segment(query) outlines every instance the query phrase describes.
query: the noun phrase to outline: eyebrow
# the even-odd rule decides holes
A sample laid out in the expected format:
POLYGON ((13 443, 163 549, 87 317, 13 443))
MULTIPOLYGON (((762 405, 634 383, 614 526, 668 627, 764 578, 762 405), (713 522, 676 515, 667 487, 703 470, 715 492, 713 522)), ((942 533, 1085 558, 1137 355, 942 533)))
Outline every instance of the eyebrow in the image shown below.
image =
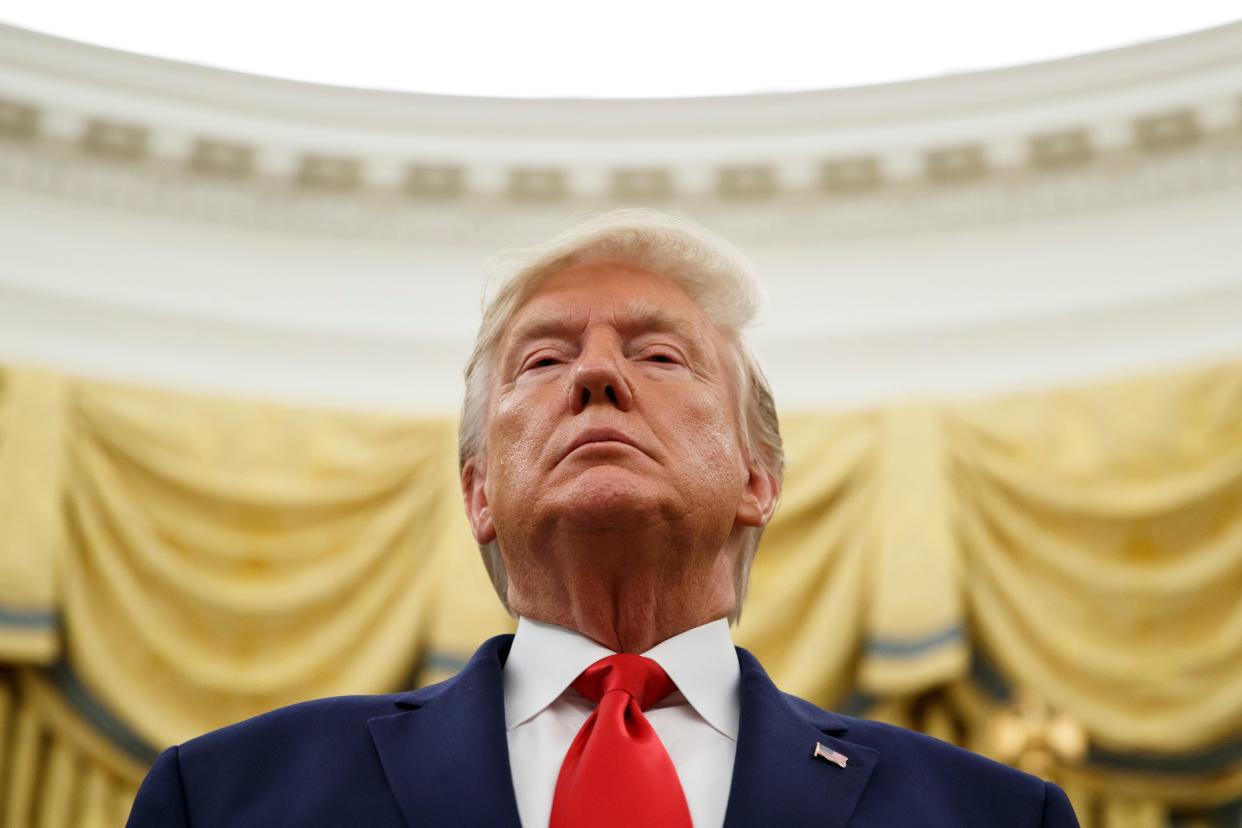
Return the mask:
POLYGON ((675 334, 698 348, 701 339, 699 333, 689 321, 682 317, 674 316, 668 313, 659 305, 649 300, 635 299, 625 306, 622 316, 622 327, 636 330, 675 334))
POLYGON ((572 332, 577 326, 572 315, 559 310, 545 309, 534 313, 523 320, 508 336, 508 348, 523 342, 539 339, 563 336, 572 332))
MULTIPOLYGON (((670 314, 658 304, 647 299, 635 299, 626 304, 621 310, 619 327, 623 333, 648 332, 671 334, 683 339, 696 356, 702 356, 705 344, 702 336, 692 323, 684 318, 670 314)), ((511 333, 506 351, 523 343, 544 338, 556 338, 572 335, 583 326, 581 319, 562 309, 547 308, 536 311, 520 323, 511 333)))

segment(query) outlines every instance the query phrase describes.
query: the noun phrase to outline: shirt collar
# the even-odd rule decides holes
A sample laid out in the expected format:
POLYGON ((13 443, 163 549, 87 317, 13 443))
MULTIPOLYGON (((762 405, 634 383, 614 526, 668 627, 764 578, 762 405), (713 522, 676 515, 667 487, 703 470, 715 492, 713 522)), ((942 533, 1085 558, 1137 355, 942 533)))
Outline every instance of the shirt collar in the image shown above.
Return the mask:
POLYGON ((737 741, 740 712, 740 667, 731 637, 728 621, 722 618, 691 629, 665 640, 644 654, 661 665, 694 710, 715 729, 732 740, 737 741))
MULTIPOLYGON (((524 618, 519 619, 517 630, 503 673, 506 728, 511 730, 533 717, 557 699, 585 668, 614 652, 576 631, 524 618)), ((726 619, 719 619, 670 637, 643 654, 660 664, 696 712, 712 727, 727 737, 736 741, 740 714, 740 669, 726 619)))

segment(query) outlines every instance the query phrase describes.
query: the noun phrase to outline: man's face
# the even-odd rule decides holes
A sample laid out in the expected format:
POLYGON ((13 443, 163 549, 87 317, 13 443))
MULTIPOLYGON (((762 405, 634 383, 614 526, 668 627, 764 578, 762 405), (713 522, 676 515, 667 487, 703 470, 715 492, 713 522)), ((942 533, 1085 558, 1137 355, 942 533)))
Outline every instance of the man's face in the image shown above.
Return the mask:
POLYGON ((752 466, 748 465, 736 421, 737 406, 725 341, 701 310, 676 284, 658 274, 618 264, 600 263, 573 267, 545 279, 514 315, 499 348, 488 415, 486 457, 469 468, 465 499, 477 540, 483 544, 498 536, 512 577, 516 563, 508 557, 549 537, 644 530, 662 525, 689 532, 719 552, 736 525, 760 525, 772 511, 755 502, 752 466))

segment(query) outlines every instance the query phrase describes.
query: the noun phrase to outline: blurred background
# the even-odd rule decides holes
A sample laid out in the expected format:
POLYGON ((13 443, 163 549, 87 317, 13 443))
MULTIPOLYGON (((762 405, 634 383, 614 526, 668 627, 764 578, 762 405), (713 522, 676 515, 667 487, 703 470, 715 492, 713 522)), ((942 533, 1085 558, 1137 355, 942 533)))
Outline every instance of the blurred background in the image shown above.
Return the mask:
POLYGON ((1129 4, 883 4, 819 14, 779 0, 745 8, 640 2, 603 17, 568 3, 396 11, 369 0, 331 11, 290 4, 6 4, 0 11, 0 826, 120 826, 147 766, 164 746, 283 704, 332 694, 389 692, 451 676, 486 636, 513 629, 492 591, 461 512, 456 475, 456 411, 489 261, 510 245, 540 240, 582 214, 635 204, 685 212, 740 245, 757 263, 770 297, 755 336, 781 411, 789 464, 782 505, 763 542, 736 642, 754 650, 782 688, 838 710, 913 726, 1061 783, 1086 826, 1242 826, 1242 26, 1231 3, 1186 3, 1146 13, 1129 4))

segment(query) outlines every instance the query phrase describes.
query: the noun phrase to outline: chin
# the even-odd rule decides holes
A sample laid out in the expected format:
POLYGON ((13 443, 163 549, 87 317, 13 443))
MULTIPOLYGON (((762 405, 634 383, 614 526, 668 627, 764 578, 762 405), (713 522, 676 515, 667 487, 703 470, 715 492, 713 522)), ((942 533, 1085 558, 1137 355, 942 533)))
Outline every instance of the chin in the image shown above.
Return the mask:
POLYGON ((650 479, 615 466, 597 466, 579 473, 556 494, 554 508, 561 513, 560 523, 587 529, 615 530, 635 527, 650 522, 663 512, 667 499, 650 479))

